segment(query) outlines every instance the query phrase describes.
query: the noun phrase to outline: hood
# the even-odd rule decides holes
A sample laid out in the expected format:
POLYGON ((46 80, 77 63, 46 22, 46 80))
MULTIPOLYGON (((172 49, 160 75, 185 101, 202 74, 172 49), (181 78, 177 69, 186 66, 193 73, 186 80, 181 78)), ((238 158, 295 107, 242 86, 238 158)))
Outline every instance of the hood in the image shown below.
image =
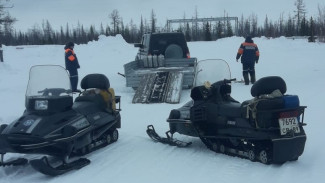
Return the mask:
POLYGON ((245 40, 245 42, 249 43, 253 43, 253 41, 251 37, 252 36, 247 36, 245 40))

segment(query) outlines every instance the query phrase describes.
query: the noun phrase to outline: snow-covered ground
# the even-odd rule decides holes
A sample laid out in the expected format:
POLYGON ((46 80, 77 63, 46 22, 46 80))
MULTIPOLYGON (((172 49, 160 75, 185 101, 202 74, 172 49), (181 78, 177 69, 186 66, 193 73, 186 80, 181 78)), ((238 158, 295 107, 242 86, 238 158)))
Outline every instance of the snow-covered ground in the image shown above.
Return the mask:
MULTIPOLYGON (((73 171, 58 177, 48 177, 34 170, 28 165, 21 167, 0 167, 0 183, 48 182, 59 183, 69 183, 74 182, 85 183, 92 182, 96 183, 119 182, 145 183, 188 182, 229 182, 233 183, 242 182, 258 183, 291 182, 299 183, 310 182, 323 182, 325 165, 325 147, 324 134, 325 124, 323 120, 325 116, 324 93, 325 67, 324 56, 325 44, 317 43, 309 43, 305 40, 289 40, 285 38, 270 39, 264 38, 255 38, 254 42, 258 44, 261 54, 260 60, 256 67, 257 78, 274 75, 282 76, 287 84, 287 93, 299 95, 301 105, 307 105, 305 116, 307 141, 303 155, 296 162, 288 162, 282 165, 266 165, 235 157, 215 153, 207 149, 199 139, 176 135, 180 139, 194 142, 189 148, 179 148, 153 142, 147 135, 145 131, 147 125, 154 124, 158 133, 163 134, 168 128, 166 120, 171 109, 178 108, 190 99, 188 90, 183 91, 180 104, 132 104, 133 90, 125 86, 125 78, 117 74, 119 72, 124 73, 123 65, 134 59, 137 49, 123 40, 121 35, 114 37, 100 37, 99 41, 75 46, 75 51, 79 59, 81 67, 79 71, 80 78, 90 73, 104 73, 109 79, 116 94, 122 96, 122 127, 120 131, 120 138, 116 143, 85 156, 91 160, 91 164, 77 171, 73 171)), ((4 46, 4 63, 0 63, 0 124, 9 123, 19 117, 24 111, 24 100, 30 66, 41 64, 54 64, 64 66, 64 54, 63 45, 46 46, 4 46)), ((239 37, 232 37, 209 42, 192 42, 188 43, 192 58, 196 57, 200 60, 214 58, 220 58, 228 61, 232 73, 232 77, 241 78, 241 64, 236 62, 235 58, 238 47, 244 39, 239 37)), ((232 97, 240 101, 251 99, 250 92, 251 85, 247 86, 235 82, 232 89, 232 97)), ((7 154, 6 159, 19 156, 15 154, 7 154)), ((21 155, 30 158, 36 158, 36 155, 21 155)))

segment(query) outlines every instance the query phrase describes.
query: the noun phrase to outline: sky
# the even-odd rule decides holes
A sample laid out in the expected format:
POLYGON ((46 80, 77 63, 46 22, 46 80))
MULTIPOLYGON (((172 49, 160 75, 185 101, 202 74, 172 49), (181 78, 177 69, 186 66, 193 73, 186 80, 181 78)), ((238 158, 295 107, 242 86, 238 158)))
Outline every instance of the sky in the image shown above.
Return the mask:
MULTIPOLYGON (((83 183, 105 183, 109 182, 120 183, 181 183, 214 182, 231 183, 245 182, 254 183, 283 183, 292 182, 296 183, 315 182, 320 182, 324 181, 325 157, 324 124, 325 112, 324 97, 325 89, 324 82, 325 78, 324 43, 308 43, 306 39, 298 40, 287 39, 283 37, 275 39, 268 39, 264 37, 253 39, 260 49, 260 57, 259 62, 256 66, 256 75, 257 79, 267 76, 280 76, 286 81, 287 89, 287 94, 299 95, 300 105, 307 106, 304 118, 307 140, 304 152, 298 161, 288 162, 282 165, 266 165, 248 160, 215 153, 205 147, 203 143, 197 138, 187 137, 176 133, 174 137, 181 140, 194 143, 189 148, 180 148, 153 142, 147 135, 145 131, 148 125, 153 124, 157 132, 162 135, 169 129, 166 120, 171 110, 180 107, 190 100, 190 90, 183 90, 179 104, 131 104, 135 91, 131 88, 126 86, 125 78, 116 73, 124 73, 123 65, 133 60, 137 52, 137 48, 125 42, 121 36, 117 35, 116 37, 107 37, 101 36, 98 41, 93 41, 86 44, 76 45, 74 49, 80 64, 79 75, 80 79, 91 73, 103 73, 109 78, 111 87, 115 89, 115 95, 121 96, 121 107, 122 127, 119 131, 120 139, 115 143, 85 156, 91 160, 91 164, 77 171, 73 171, 55 178, 48 177, 32 169, 30 165, 15 167, 0 167, 0 183, 24 183, 28 182, 39 183, 70 183, 74 182, 83 183)), ((49 45, 35 46, 4 46, 4 63, 0 62, 0 124, 8 124, 21 116, 25 108, 24 102, 29 70, 31 66, 48 64, 64 66, 64 54, 63 45, 49 45)), ((242 79, 242 65, 234 60, 240 44, 245 40, 241 37, 231 37, 208 42, 189 42, 188 45, 191 55, 199 60, 218 58, 228 62, 232 78, 242 79)), ((242 83, 233 83, 231 96, 240 102, 251 99, 250 89, 252 85, 247 86, 242 83)), ((13 158, 22 157, 29 159, 39 158, 43 155, 36 155, 12 154, 5 154, 5 161, 13 158)), ((219 72, 213 70, 209 72, 219 72)))
MULTIPOLYGON (((270 20, 277 21, 282 13, 286 19, 289 15, 293 16, 295 8, 294 4, 295 0, 274 0, 270 1, 252 0, 188 0, 133 0, 34 0, 30 1, 24 0, 10 0, 9 4, 14 5, 12 9, 8 9, 10 14, 18 20, 14 26, 16 30, 26 31, 36 25, 41 26, 43 20, 49 20, 52 26, 56 30, 60 30, 60 26, 66 27, 67 22, 71 27, 76 27, 79 23, 89 27, 93 24, 98 30, 102 22, 103 26, 110 25, 111 20, 109 17, 110 13, 115 9, 119 10, 119 14, 123 19, 124 24, 129 24, 131 20, 138 25, 142 17, 150 22, 151 12, 153 9, 158 21, 157 26, 161 27, 165 26, 167 19, 174 19, 191 18, 195 15, 195 9, 197 9, 199 18, 207 18, 224 16, 225 12, 230 16, 236 16, 240 18, 241 16, 248 17, 253 14, 258 15, 258 21, 261 26, 267 15, 270 20)), ((323 0, 304 0, 307 11, 307 16, 317 16, 318 12, 318 5, 324 8, 325 4, 323 0)))

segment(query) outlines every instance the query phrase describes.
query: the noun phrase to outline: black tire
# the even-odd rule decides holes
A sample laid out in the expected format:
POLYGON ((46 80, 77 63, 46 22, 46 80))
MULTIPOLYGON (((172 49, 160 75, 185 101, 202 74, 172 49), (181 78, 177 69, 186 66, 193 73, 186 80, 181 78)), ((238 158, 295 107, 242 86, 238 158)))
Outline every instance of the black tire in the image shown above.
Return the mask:
POLYGON ((183 50, 180 46, 175 44, 172 44, 168 46, 165 51, 165 58, 183 58, 183 50))
POLYGON ((255 151, 251 149, 251 150, 248 151, 248 159, 252 161, 255 161, 256 159, 255 151))
POLYGON ((118 130, 115 129, 115 130, 110 133, 110 134, 112 141, 112 142, 116 142, 118 140, 119 136, 118 130))
POLYGON ((106 143, 107 145, 113 142, 112 137, 110 134, 107 134, 105 137, 106 143))
POLYGON ((211 149, 215 152, 219 152, 219 145, 215 142, 214 141, 211 145, 211 149))
POLYGON ((223 153, 224 155, 226 151, 225 149, 227 148, 222 144, 220 144, 219 148, 219 152, 223 153))
POLYGON ((260 150, 259 156, 259 160, 264 164, 269 164, 270 163, 270 159, 269 154, 266 150, 262 150, 261 152, 260 150))

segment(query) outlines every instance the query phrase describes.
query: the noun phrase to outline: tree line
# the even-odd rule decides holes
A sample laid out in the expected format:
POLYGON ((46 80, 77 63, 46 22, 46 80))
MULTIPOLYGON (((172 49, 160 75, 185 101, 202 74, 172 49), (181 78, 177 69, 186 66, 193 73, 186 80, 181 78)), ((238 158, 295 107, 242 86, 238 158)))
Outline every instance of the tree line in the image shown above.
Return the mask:
MULTIPOLYGON (((135 24, 132 19, 129 23, 125 24, 117 9, 113 10, 109 15, 110 23, 106 25, 101 24, 99 28, 94 27, 96 26, 85 27, 79 22, 76 27, 72 27, 68 24, 61 26, 60 30, 54 30, 48 20, 44 20, 41 26, 35 25, 26 32, 14 30, 13 25, 16 19, 10 16, 3 5, 0 5, 0 36, 1 44, 10 45, 25 45, 64 44, 69 41, 79 44, 83 44, 98 39, 99 35, 114 36, 118 34, 122 35, 126 42, 131 43, 140 42, 143 34, 147 32, 158 32, 179 31, 185 34, 187 41, 209 41, 232 36, 245 36, 249 35, 253 37, 258 37, 263 36, 273 38, 283 36, 289 37, 296 36, 308 36, 312 42, 317 37, 324 40, 325 34, 325 7, 318 7, 318 17, 306 17, 306 9, 303 0, 296 0, 295 5, 296 9, 292 17, 291 14, 285 19, 283 13, 278 20, 272 21, 266 15, 263 25, 258 25, 258 15, 252 14, 245 18, 243 14, 239 19, 238 25, 228 21, 209 22, 199 23, 180 23, 177 27, 167 28, 167 24, 162 27, 157 27, 157 18, 153 9, 151 12, 150 19, 148 20, 141 17, 139 25, 135 24)), ((198 18, 198 13, 196 9, 194 19, 198 18)))

